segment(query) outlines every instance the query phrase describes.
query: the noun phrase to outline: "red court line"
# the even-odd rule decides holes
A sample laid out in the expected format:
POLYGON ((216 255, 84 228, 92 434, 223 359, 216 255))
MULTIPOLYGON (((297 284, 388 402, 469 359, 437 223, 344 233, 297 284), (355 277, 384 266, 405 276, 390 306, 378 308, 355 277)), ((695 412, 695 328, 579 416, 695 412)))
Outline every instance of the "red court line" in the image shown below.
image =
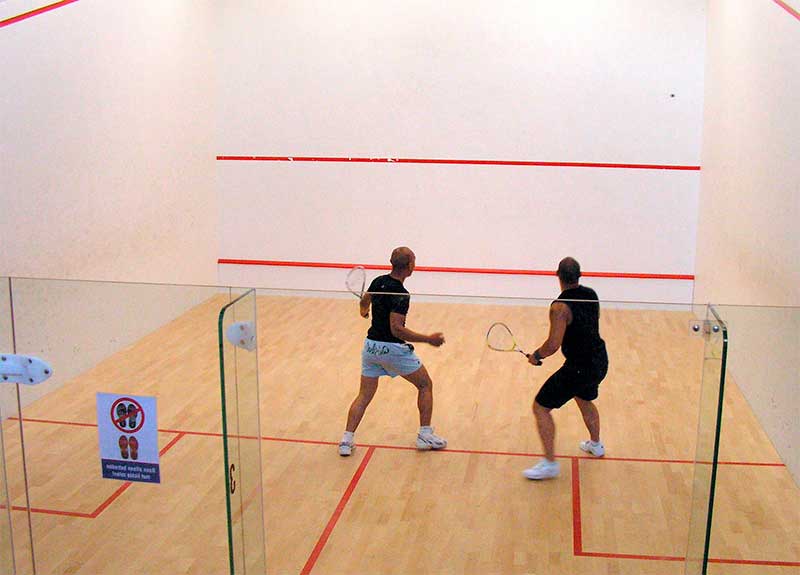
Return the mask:
MULTIPOLYGON (((235 265, 314 268, 349 269, 358 265, 370 270, 390 270, 391 266, 385 265, 320 262, 313 262, 219 258, 217 264, 226 265, 235 265)), ((431 272, 483 274, 509 275, 546 276, 555 276, 557 272, 549 270, 502 269, 488 268, 437 267, 417 266, 414 271, 431 272)), ((580 272, 583 277, 593 277, 629 279, 695 280, 695 276, 691 274, 665 274, 643 273, 613 272, 580 272)))
POLYGON ((756 565, 767 566, 791 566, 793 567, 800 566, 800 562, 778 561, 756 560, 732 559, 721 559, 709 558, 709 563, 728 564, 756 565))
POLYGON ((98 506, 90 516, 92 519, 96 518, 106 509, 129 488, 132 484, 132 482, 125 482, 108 498, 98 506))
MULTIPOLYGON (((85 513, 68 511, 52 510, 54 509, 36 508, 33 507, 30 509, 31 513, 52 515, 85 518, 93 518, 92 513, 85 513)), ((12 511, 27 511, 27 507, 17 506, 12 506, 12 511)))
MULTIPOLYGON (((123 493, 132 485, 132 482, 125 482, 110 496, 104 501, 91 513, 55 510, 42 508, 32 508, 29 510, 33 513, 94 519, 98 516, 107 508, 123 493)), ((74 425, 93 427, 97 427, 97 424, 90 424, 70 422, 63 422, 44 420, 34 420, 26 418, 24 421, 43 423, 74 425)), ((170 442, 159 451, 159 455, 162 456, 168 451, 187 433, 181 432, 171 432, 178 434, 170 442)), ((12 506, 12 510, 19 511, 26 511, 27 508, 19 506, 12 506)))
MULTIPOLYGON (((710 464, 710 461, 697 461, 690 459, 669 459, 614 457, 607 455, 601 458, 578 455, 555 455, 559 459, 583 459, 593 461, 614 461, 652 463, 700 464, 710 464)), ((442 453, 453 453, 483 455, 495 455, 521 457, 540 457, 544 454, 538 453, 458 449, 448 448, 442 453)), ((315 445, 338 445, 338 442, 297 438, 284 438, 265 436, 258 438, 254 436, 230 436, 246 439, 260 439, 266 441, 315 445)), ((719 461, 717 465, 768 467, 785 467, 784 463, 766 462, 751 462, 719 461)), ((95 424, 44 419, 26 417, 23 421, 27 422, 64 425, 74 425, 86 427, 98 427, 95 424)), ((222 437, 222 433, 169 429, 157 429, 161 433, 170 433, 191 436, 222 437)), ((361 447, 383 449, 416 451, 416 447, 408 446, 377 444, 359 444, 361 447)), ((18 420, 17 416, 8 419, 18 420)))
POLYGON ((464 165, 541 167, 596 168, 665 170, 700 171, 701 166, 621 163, 567 162, 539 161, 489 160, 439 159, 413 158, 369 157, 327 157, 305 156, 259 156, 219 155, 216 159, 220 161, 277 162, 317 162, 340 163, 380 163, 413 164, 464 165))
POLYGON ((782 8, 797 19, 800 20, 800 12, 794 9, 785 2, 781 0, 773 0, 773 2, 782 8))
MULTIPOLYGON (((623 461, 649 463, 666 463, 695 464, 695 460, 667 459, 626 458, 578 456, 557 456, 558 459, 571 459, 572 472, 573 552, 576 556, 618 559, 661 561, 683 561, 684 557, 597 552, 588 552, 583 550, 580 487, 580 461, 585 459, 592 461, 623 461)), ((372 444, 360 444, 368 448, 367 452, 310 556, 302 573, 308 575, 316 562, 375 450, 382 449, 416 451, 416 447, 372 444)), ((32 512, 47 514, 88 518, 95 518, 129 488, 132 483, 126 482, 91 514, 34 508, 32 512)), ((799 562, 711 558, 710 563, 773 566, 800 566, 799 562)), ((178 434, 160 452, 161 456, 170 449, 185 435, 221 437, 222 433, 160 429, 159 432, 178 434)), ((449 453, 535 457, 542 454, 498 451, 446 449, 440 453, 449 453)), ((337 445, 336 442, 262 436, 260 440, 315 445, 337 445)), ((786 467, 781 463, 741 462, 720 461, 718 465, 781 467, 786 467)), ((96 427, 96 424, 25 418, 24 421, 39 423, 71 425, 96 427)), ((25 508, 14 506, 12 510, 25 510, 25 508)))
POLYGON ((582 554, 582 535, 581 512, 580 483, 579 458, 572 458, 572 502, 573 524, 573 552, 576 556, 582 554))
POLYGON ((33 17, 59 8, 78 1, 79 0, 64 0, 34 10, 0 21, 0 28, 28 19, 33 17))
POLYGON ((361 477, 375 450, 375 447, 370 447, 361 462, 358 468, 323 532, 301 572, 301 575, 308 575, 312 570, 327 541, 361 477))
POLYGON ((641 560, 664 561, 684 561, 685 557, 669 556, 643 555, 598 552, 581 552, 578 556, 587 557, 591 557, 615 559, 628 559, 641 560))

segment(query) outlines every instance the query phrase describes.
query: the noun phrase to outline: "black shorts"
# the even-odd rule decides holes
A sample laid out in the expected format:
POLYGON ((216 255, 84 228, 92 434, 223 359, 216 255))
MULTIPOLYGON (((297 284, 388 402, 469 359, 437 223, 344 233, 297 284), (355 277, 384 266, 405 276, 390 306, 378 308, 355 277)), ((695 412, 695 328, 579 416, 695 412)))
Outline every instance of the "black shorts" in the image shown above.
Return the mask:
POLYGON ((598 397, 598 390, 600 382, 605 378, 608 368, 608 359, 604 357, 599 359, 587 366, 577 366, 565 364, 548 378, 541 388, 536 396, 535 401, 544 407, 556 410, 575 397, 588 401, 592 401, 598 397))

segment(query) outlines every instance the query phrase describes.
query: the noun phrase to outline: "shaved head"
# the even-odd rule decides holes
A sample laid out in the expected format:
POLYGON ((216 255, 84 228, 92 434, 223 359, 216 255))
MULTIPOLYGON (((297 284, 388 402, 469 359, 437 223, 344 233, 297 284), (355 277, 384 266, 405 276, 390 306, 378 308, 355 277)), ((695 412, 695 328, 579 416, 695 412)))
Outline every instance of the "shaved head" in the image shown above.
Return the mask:
POLYGON ((413 251, 407 247, 398 247, 393 250, 390 259, 390 264, 391 262, 393 272, 399 272, 407 270, 415 258, 413 251))
POLYGON ((577 284, 581 275, 580 269, 580 265, 573 257, 566 257, 559 262, 557 273, 559 279, 566 285, 577 284))

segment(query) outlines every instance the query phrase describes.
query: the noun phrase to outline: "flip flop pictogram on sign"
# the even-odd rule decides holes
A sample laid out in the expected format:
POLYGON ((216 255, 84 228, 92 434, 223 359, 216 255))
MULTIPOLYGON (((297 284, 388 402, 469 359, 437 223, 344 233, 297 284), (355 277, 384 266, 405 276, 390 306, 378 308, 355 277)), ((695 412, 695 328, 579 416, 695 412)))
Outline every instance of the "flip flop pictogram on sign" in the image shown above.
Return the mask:
POLYGON ((97 392, 97 415, 101 470, 104 478, 126 481, 136 481, 154 483, 161 483, 158 443, 157 412, 156 397, 115 394, 97 392))
POLYGON ((114 402, 111 407, 111 419, 114 425, 119 431, 129 434, 135 433, 141 429, 144 424, 145 418, 145 412, 141 405, 135 400, 129 397, 121 397, 114 402))

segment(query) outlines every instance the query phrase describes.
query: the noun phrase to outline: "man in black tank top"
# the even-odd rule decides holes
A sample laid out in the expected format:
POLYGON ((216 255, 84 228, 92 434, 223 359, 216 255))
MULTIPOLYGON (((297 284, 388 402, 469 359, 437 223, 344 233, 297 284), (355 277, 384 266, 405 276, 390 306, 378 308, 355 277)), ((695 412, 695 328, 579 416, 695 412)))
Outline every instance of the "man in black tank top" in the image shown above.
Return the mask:
POLYGON ((444 335, 439 332, 426 335, 409 330, 405 324, 410 304, 410 296, 402 282, 413 273, 415 266, 415 255, 408 247, 400 247, 393 251, 390 259, 392 273, 375 278, 360 301, 360 315, 366 319, 372 306, 372 322, 362 350, 362 370, 359 393, 350 406, 345 431, 339 446, 339 455, 349 456, 355 448, 354 434, 377 389, 379 377, 387 375, 394 377, 399 375, 413 384, 418 390, 418 407, 420 415, 420 426, 416 441, 417 450, 438 450, 446 447, 447 441, 435 434, 431 424, 433 404, 432 381, 425 367, 414 352, 414 347, 406 342, 423 342, 439 348, 444 342, 444 335))
POLYGON ((591 438, 579 444, 580 449, 596 456, 603 456, 605 451, 600 439, 600 422, 599 413, 593 402, 597 397, 600 382, 605 378, 608 368, 608 359, 605 343, 599 332, 599 300, 595 291, 579 284, 580 267, 577 261, 569 257, 560 261, 557 273, 562 291, 550 308, 550 329, 547 341, 529 356, 529 362, 540 367, 543 359, 553 354, 561 348, 565 361, 562 367, 550 376, 540 389, 533 403, 533 411, 546 457, 534 467, 524 470, 523 474, 530 479, 544 479, 558 476, 560 469, 554 455, 555 426, 551 412, 574 398, 581 412, 591 438))

